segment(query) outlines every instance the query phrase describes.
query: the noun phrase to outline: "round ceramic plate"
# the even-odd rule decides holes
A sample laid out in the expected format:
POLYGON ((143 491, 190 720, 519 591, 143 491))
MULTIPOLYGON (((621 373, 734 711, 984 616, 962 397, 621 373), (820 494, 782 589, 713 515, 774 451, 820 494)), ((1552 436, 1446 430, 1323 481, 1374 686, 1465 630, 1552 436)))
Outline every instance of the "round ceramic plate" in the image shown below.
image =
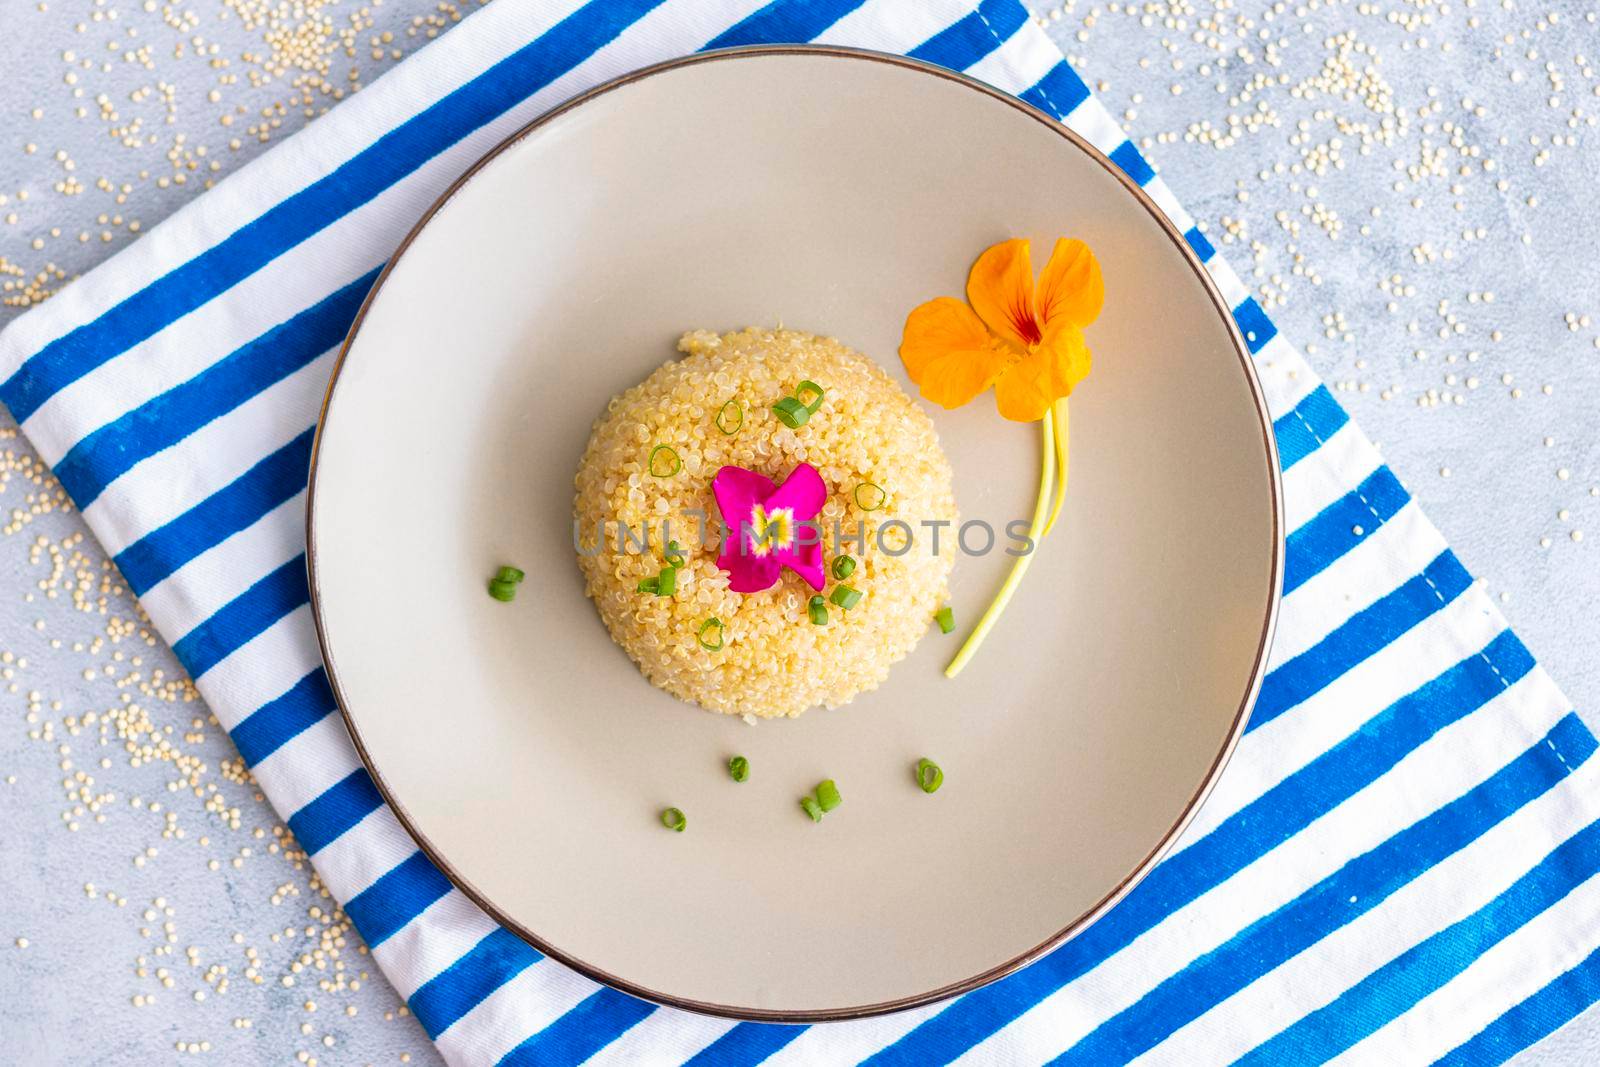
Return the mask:
MULTIPOLYGON (((750 1018, 813 1020, 884 1012, 964 991, 1019 967, 1099 916, 1147 870, 1194 813, 1241 732, 1271 637, 1281 566, 1281 510, 1270 424, 1246 352, 1223 302, 1182 240, 1135 184, 1059 124, 971 80, 896 58, 830 49, 781 48, 703 55, 626 77, 549 114, 497 148, 428 213, 384 274, 341 355, 319 433, 308 518, 313 602, 334 689, 373 777, 432 859, 493 915, 548 954, 623 990, 691 1009, 750 1018), (930 632, 879 689, 840 709, 751 725, 682 703, 649 685, 607 634, 583 589, 572 546, 573 475, 592 423, 611 398, 672 357, 682 331, 778 324, 837 337, 876 360, 914 396, 896 354, 905 313, 931 296, 959 293, 980 250, 1011 235, 1033 238, 1038 264, 1058 234, 1085 238, 1104 266, 1106 309, 1089 331, 1095 371, 1072 399, 1073 465, 1067 510, 985 648, 956 681, 941 670, 1011 564, 1003 553, 958 558, 951 583, 958 633, 930 632), (839 781, 845 805, 815 826, 795 803, 825 776, 839 781), (484 579, 506 561, 529 571, 514 604, 487 597, 484 579), (911 766, 925 754, 943 764, 945 786, 932 796, 914 787, 911 766), (688 812, 688 833, 664 831, 657 813, 669 804, 688 812), (733 783, 724 763, 735 752, 750 758, 750 781, 733 783)), ((987 395, 954 413, 933 409, 963 518, 1003 523, 1030 514, 1037 475, 1037 427, 1004 422, 987 395)))

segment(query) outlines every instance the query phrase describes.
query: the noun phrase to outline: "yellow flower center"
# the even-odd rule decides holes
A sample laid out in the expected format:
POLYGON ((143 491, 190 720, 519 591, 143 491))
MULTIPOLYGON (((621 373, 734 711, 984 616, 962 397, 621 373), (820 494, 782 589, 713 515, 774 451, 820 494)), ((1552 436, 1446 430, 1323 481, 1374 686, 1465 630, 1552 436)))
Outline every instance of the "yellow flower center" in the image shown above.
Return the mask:
POLYGON ((752 552, 758 556, 765 556, 775 549, 788 549, 793 545, 795 524, 792 508, 775 508, 769 512, 759 503, 753 509, 750 522, 752 533, 752 552))

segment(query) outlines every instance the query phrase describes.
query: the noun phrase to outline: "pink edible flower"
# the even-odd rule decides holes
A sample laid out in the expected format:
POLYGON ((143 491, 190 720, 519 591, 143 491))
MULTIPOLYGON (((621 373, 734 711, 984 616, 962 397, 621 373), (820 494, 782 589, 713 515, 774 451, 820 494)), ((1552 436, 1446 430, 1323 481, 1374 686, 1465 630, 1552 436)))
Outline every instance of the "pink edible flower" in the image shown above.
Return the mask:
POLYGON ((783 567, 788 567, 819 592, 825 585, 820 531, 810 525, 826 501, 827 489, 819 473, 807 463, 799 463, 780 487, 761 474, 736 466, 722 466, 711 485, 727 531, 717 565, 730 575, 729 589, 741 593, 759 592, 777 584, 783 567))

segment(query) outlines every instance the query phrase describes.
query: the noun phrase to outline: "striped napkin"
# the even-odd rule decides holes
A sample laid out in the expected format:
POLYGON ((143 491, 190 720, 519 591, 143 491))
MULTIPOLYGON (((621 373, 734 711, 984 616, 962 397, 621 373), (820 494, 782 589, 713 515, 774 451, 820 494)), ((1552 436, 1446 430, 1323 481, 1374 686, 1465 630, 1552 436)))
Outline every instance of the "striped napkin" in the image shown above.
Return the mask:
POLYGON ((233 177, 0 335, 0 397, 59 476, 393 982, 452 1064, 855 1062, 1225 1062, 1500 1062, 1600 997, 1600 835, 1596 743, 1376 453, 1016 0, 500 0, 233 177), (879 1019, 810 1028, 731 1023, 652 1006, 581 978, 496 926, 424 859, 377 794, 350 744, 322 671, 307 602, 301 513, 312 428, 335 350, 384 257, 448 182, 506 134, 574 93, 653 61, 708 47, 812 40, 882 49, 964 70, 1064 119, 1146 187, 1210 267, 1248 338, 1276 420, 1290 530, 1280 631, 1250 728, 1213 797, 1173 853, 1119 906, 1080 936, 1020 973, 953 1002, 879 1019))

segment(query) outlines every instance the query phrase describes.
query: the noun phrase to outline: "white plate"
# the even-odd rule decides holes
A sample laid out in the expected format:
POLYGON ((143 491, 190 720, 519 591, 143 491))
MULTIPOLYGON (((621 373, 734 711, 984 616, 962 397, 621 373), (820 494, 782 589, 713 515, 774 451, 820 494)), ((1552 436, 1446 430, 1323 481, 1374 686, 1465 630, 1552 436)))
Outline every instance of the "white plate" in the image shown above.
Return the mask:
MULTIPOLYGON (((1260 390, 1228 310, 1183 241, 1136 186, 1059 124, 975 82, 899 59, 828 49, 779 48, 695 57, 623 79, 540 120, 490 154, 420 223, 370 299, 339 362, 319 434, 309 517, 313 601, 335 691, 375 779, 430 856, 491 913, 551 955, 624 990, 688 1008, 744 1017, 808 1021, 888 1011, 972 988, 1019 966, 1089 922, 1137 880, 1193 813, 1238 737, 1259 679, 1276 611, 1282 548, 1276 456, 1260 390), (609 399, 670 357, 683 330, 777 323, 839 337, 905 380, 895 352, 906 311, 932 295, 959 294, 975 254, 1006 236, 1032 237, 1039 260, 1058 234, 1087 239, 1105 268, 1106 309, 1088 332, 1096 369, 1072 400, 1073 465, 1068 509, 988 645, 955 682, 940 675, 959 638, 931 632, 879 690, 843 708, 753 727, 682 704, 649 686, 607 635, 583 592, 571 545, 572 477, 592 421, 609 399), (820 826, 802 816, 795 799, 831 775, 847 802, 820 826), (491 601, 483 582, 504 561, 530 572, 514 605, 491 601), (912 786, 910 764, 925 754, 945 767, 946 785, 931 797, 912 786), (689 833, 666 833, 656 816, 669 803, 689 813, 689 833), (723 764, 735 752, 751 759, 752 780, 735 785, 723 764)), ((956 412, 934 411, 964 517, 1003 522, 1030 513, 1038 430, 1001 421, 987 396, 956 412)), ((957 561, 951 595, 964 624, 974 619, 1011 561, 998 553, 957 561)))

